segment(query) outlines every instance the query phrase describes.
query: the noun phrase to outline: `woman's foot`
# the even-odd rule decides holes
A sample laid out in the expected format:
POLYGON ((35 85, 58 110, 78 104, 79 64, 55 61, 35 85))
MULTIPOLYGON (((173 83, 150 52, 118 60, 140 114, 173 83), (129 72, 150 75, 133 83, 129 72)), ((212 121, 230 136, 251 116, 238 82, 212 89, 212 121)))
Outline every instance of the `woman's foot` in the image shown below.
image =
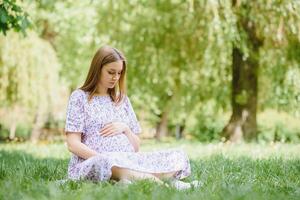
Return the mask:
POLYGON ((204 184, 201 181, 195 180, 190 183, 185 182, 178 180, 175 179, 170 182, 170 186, 173 187, 178 190, 187 190, 193 188, 198 188, 202 186, 204 184))
POLYGON ((190 183, 193 188, 199 188, 203 186, 203 183, 202 182, 198 180, 195 180, 190 183))
POLYGON ((170 182, 170 186, 178 190, 186 190, 192 188, 192 185, 189 183, 188 183, 178 180, 175 179, 170 182))
POLYGON ((126 186, 132 184, 133 182, 127 179, 121 179, 115 184, 120 185, 122 185, 126 186))

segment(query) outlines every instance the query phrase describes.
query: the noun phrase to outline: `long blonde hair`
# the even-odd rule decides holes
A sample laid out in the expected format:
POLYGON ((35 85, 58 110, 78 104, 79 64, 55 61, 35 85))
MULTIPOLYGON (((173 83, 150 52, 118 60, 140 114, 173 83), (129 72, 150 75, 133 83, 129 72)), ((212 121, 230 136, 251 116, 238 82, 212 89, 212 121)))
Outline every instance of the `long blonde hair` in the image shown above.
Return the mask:
POLYGON ((108 93, 112 100, 116 104, 118 104, 122 102, 124 97, 125 96, 127 91, 126 84, 126 59, 122 52, 115 48, 106 45, 98 49, 93 58, 90 66, 88 74, 84 83, 80 88, 84 91, 89 93, 88 102, 92 99, 95 94, 97 90, 99 79, 103 66, 110 63, 118 61, 122 61, 123 63, 123 67, 120 78, 117 85, 113 88, 108 88, 108 93), (119 88, 116 87, 118 84, 119 88))

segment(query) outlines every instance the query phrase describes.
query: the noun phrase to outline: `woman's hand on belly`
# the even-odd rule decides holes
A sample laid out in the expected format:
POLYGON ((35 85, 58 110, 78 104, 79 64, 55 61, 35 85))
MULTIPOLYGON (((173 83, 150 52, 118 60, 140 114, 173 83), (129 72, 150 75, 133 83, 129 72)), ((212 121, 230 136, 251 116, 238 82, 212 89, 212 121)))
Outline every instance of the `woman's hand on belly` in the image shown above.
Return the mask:
POLYGON ((115 135, 107 137, 103 137, 99 142, 97 145, 97 152, 134 152, 134 148, 130 142, 125 134, 118 134, 116 135, 115 135))
POLYGON ((106 124, 100 131, 100 135, 104 137, 108 137, 120 134, 124 134, 122 133, 125 132, 129 128, 126 123, 120 122, 111 122, 113 123, 106 124))

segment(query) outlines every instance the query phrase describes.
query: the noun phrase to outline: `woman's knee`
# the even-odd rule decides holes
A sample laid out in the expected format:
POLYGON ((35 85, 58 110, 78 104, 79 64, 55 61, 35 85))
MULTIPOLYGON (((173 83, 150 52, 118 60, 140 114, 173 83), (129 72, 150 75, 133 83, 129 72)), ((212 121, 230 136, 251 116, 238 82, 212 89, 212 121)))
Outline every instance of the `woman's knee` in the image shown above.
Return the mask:
POLYGON ((114 166, 111 168, 112 174, 112 179, 117 180, 123 179, 121 178, 124 176, 124 172, 123 171, 120 167, 114 166))

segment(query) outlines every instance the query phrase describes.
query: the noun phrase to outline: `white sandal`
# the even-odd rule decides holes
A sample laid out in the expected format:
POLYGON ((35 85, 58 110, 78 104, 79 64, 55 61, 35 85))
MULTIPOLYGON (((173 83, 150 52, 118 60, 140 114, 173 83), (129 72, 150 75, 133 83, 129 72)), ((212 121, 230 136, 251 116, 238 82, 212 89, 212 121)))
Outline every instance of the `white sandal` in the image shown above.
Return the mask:
POLYGON ((189 183, 188 183, 178 180, 174 179, 176 180, 173 180, 170 182, 170 186, 175 188, 176 189, 181 191, 182 190, 186 190, 192 188, 191 184, 189 183))
POLYGON ((198 180, 195 180, 190 183, 191 184, 193 188, 199 188, 203 186, 203 182, 202 182, 198 180))
POLYGON ((187 190, 193 188, 193 189, 198 188, 199 188, 204 185, 203 184, 201 181, 197 180, 195 180, 190 183, 185 182, 178 180, 175 179, 170 182, 170 186, 171 186, 177 189, 178 190, 187 190))
POLYGON ((122 179, 120 180, 115 184, 120 185, 126 185, 124 186, 132 184, 133 182, 127 179, 122 179))

